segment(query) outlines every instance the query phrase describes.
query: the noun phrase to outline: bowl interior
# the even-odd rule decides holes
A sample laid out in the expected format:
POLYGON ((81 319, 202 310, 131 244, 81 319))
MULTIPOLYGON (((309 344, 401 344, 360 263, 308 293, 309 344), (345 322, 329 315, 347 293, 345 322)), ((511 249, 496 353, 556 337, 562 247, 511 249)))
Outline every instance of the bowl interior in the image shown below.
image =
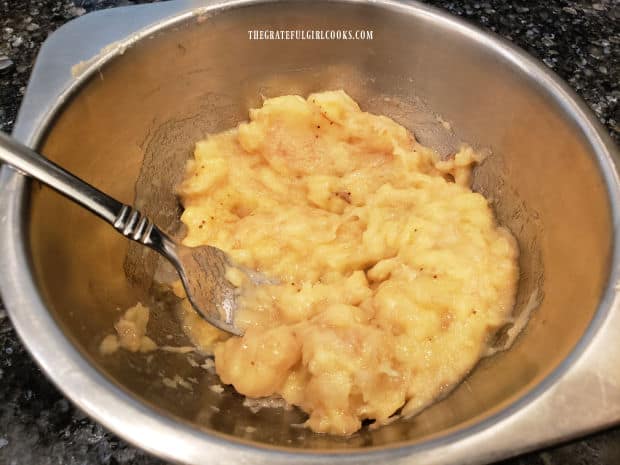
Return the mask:
MULTIPOLYGON (((66 334, 93 364, 142 402, 208 432, 217 432, 265 445, 330 451, 418 442, 478 423, 526 395, 568 355, 591 321, 608 274, 611 239, 610 205, 599 167, 586 140, 559 103, 553 99, 513 61, 495 52, 489 43, 425 11, 408 7, 331 2, 323 9, 314 2, 297 2, 286 5, 260 4, 230 8, 213 15, 184 19, 137 43, 94 73, 59 113, 42 144, 43 154, 125 203, 134 203, 165 229, 177 229, 179 209, 173 192, 195 142, 207 134, 229 128, 246 119, 247 111, 268 96, 342 88, 359 101, 363 109, 390 116, 413 131, 420 140, 448 154, 461 140, 493 153, 476 172, 475 188, 491 199, 501 224, 508 226, 519 240, 521 274, 516 316, 539 304, 522 336, 510 350, 484 360, 452 394, 411 420, 400 420, 377 430, 365 429, 348 440, 318 435, 292 425, 304 420, 297 410, 265 409, 255 413, 243 405, 243 398, 229 390, 219 395, 208 388, 218 380, 201 368, 190 365, 184 355, 158 352, 149 357, 122 352, 102 358, 97 349, 102 338, 113 331, 113 323, 127 306, 153 299, 152 278, 158 259, 150 251, 131 245, 103 222, 46 188, 33 185, 28 227, 33 269, 48 307, 66 334), (249 40, 248 30, 373 30, 373 41, 249 40), (177 375, 199 381, 191 388, 170 388, 163 380, 177 375), (449 131, 435 115, 450 123, 449 131)), ((170 307, 155 304, 149 332, 161 344, 186 344, 170 307)))

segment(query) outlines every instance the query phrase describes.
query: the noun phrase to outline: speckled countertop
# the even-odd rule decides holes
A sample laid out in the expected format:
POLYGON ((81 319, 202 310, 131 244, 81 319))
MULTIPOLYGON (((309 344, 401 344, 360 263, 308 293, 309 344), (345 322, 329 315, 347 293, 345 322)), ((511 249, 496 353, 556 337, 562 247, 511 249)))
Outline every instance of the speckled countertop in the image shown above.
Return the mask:
MULTIPOLYGON (((528 1, 520 0, 427 0, 427 2, 463 17, 514 42, 552 68, 584 98, 616 141, 620 143, 620 0, 601 0, 594 2, 567 0, 528 1)), ((61 465, 94 464, 117 465, 153 465, 162 463, 125 443, 73 407, 44 376, 21 345, 0 302, 0 465, 61 465)), ((0 130, 11 131, 38 48, 49 33, 74 17, 102 8, 150 2, 146 0, 0 0, 0 130)), ((505 461, 501 465, 620 465, 620 426, 567 444, 505 461)))

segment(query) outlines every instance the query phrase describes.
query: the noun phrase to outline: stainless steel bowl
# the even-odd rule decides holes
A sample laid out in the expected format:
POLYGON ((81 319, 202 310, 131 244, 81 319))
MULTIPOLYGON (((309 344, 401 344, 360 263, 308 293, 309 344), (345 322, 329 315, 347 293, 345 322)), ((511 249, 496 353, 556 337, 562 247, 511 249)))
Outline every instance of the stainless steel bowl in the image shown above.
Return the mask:
MULTIPOLYGON (((367 463, 478 463, 497 459, 615 423, 620 419, 620 310, 618 306, 620 193, 613 144, 584 104, 549 70, 509 44, 442 13, 416 3, 337 1, 262 2, 258 1, 212 2, 180 0, 88 15, 65 26, 48 39, 38 59, 14 134, 88 181, 126 202, 139 201, 160 222, 174 228, 177 212, 172 189, 195 141, 207 133, 234 126, 261 97, 343 87, 367 109, 392 116, 443 151, 461 139, 494 153, 477 172, 475 187, 492 199, 500 221, 510 227, 520 241, 522 274, 516 313, 541 302, 514 348, 483 361, 456 391, 417 417, 343 439, 318 435, 290 425, 303 419, 299 412, 269 408, 254 415, 231 390, 219 395, 209 390, 213 377, 177 354, 158 354, 150 361, 139 355, 99 356, 98 345, 123 308, 152 295, 149 285, 154 263, 150 255, 142 257, 103 223, 50 191, 31 184, 9 168, 1 167, 0 284, 12 320, 34 358, 66 395, 91 416, 131 442, 161 457, 184 463, 367 463), (249 41, 247 30, 264 29, 373 30, 373 41, 249 41), (161 380, 176 374, 200 380, 193 390, 168 388, 161 380), (446 133, 427 110, 427 106, 451 124, 455 134, 446 133)), ((159 305, 149 331, 162 341, 183 344, 179 328, 166 305, 159 305)))

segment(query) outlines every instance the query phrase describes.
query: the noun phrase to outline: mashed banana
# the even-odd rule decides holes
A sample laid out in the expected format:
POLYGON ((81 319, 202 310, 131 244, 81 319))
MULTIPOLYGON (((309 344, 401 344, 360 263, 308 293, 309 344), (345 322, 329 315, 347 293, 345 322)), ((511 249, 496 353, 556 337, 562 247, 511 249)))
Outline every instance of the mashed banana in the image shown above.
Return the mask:
POLYGON ((309 413, 308 426, 315 431, 348 436, 359 429, 364 418, 384 424, 397 412, 412 416, 454 387, 471 370, 484 352, 490 334, 509 319, 518 277, 516 242, 508 231, 498 226, 486 199, 468 188, 471 167, 480 157, 464 146, 453 158, 442 162, 434 151, 418 144, 407 130, 389 118, 366 113, 343 91, 317 93, 308 97, 286 96, 266 100, 261 109, 250 110, 250 122, 198 142, 179 192, 185 209, 181 219, 187 227, 186 246, 213 245, 227 251, 235 262, 280 280, 278 284, 252 288, 244 284, 240 276, 231 272, 228 279, 242 287, 238 325, 245 328, 245 336, 228 338, 185 308, 185 327, 196 345, 214 353, 217 372, 222 381, 248 397, 280 396, 309 413))
POLYGON ((150 352, 156 350, 157 346, 153 340, 146 335, 147 326, 150 315, 150 309, 139 302, 135 305, 127 309, 124 313, 114 325, 116 333, 106 336, 101 342, 99 348, 101 355, 107 355, 112 354, 120 348, 133 352, 150 352))

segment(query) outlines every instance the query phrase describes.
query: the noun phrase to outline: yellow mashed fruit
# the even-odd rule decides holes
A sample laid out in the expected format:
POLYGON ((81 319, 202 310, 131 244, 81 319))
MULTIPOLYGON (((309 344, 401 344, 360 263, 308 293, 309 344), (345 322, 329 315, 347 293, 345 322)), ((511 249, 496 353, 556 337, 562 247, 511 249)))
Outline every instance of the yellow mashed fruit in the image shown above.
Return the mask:
POLYGON ((467 146, 445 161, 436 152, 419 144, 406 129, 389 118, 366 113, 342 90, 302 96, 284 96, 265 100, 262 108, 250 110, 250 121, 198 142, 179 192, 185 210, 181 219, 187 227, 185 246, 212 245, 225 250, 234 262, 272 277, 277 284, 250 287, 240 273, 230 272, 229 280, 241 286, 237 325, 245 330, 243 337, 229 337, 208 325, 187 306, 183 313, 185 329, 197 346, 214 353, 217 372, 222 381, 251 399, 278 395, 308 413, 307 425, 314 431, 342 435, 354 434, 366 418, 384 424, 395 414, 414 415, 457 385, 484 354, 490 335, 510 318, 518 276, 516 241, 508 231, 497 225, 487 199, 469 189, 470 170, 481 158, 467 146))
POLYGON ((101 355, 107 355, 111 354, 122 348, 131 352, 150 352, 156 350, 157 346, 153 340, 146 335, 147 326, 150 315, 150 309, 139 302, 135 305, 127 309, 114 325, 116 333, 106 336, 101 342, 99 348, 101 355))

